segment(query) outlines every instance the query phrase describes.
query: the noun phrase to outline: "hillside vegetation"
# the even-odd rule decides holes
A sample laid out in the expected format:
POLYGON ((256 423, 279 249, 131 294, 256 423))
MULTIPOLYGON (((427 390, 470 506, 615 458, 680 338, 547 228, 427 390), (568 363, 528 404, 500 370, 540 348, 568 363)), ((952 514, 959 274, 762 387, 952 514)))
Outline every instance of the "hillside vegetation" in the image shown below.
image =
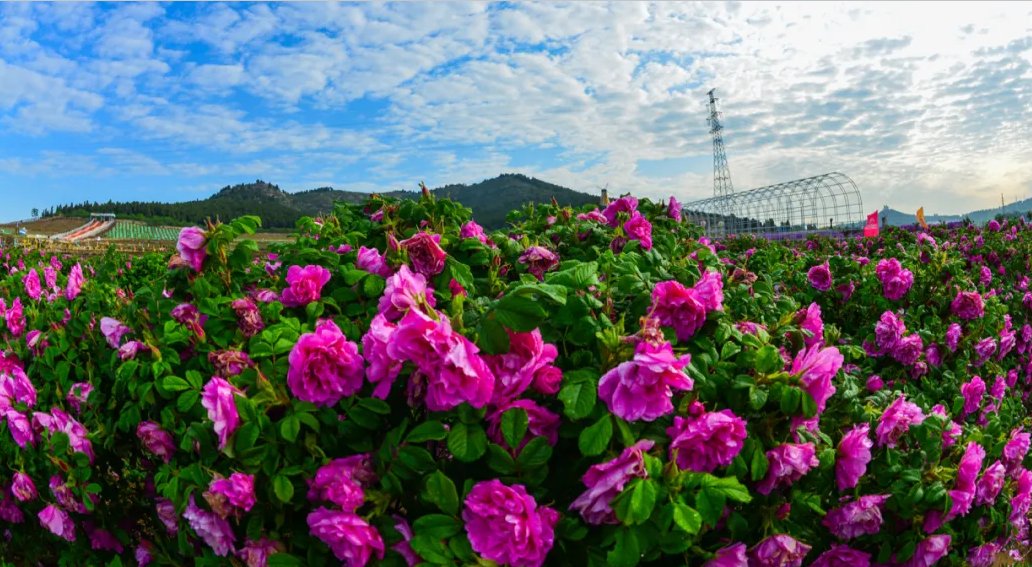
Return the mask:
MULTIPOLYGON (((58 206, 45 211, 44 215, 84 216, 93 212, 111 212, 122 218, 141 220, 163 224, 201 224, 208 218, 228 219, 245 215, 257 215, 263 218, 263 228, 290 228, 303 216, 316 216, 331 212, 334 202, 362 203, 370 196, 366 193, 339 190, 327 187, 289 194, 274 184, 258 180, 253 183, 226 186, 207 199, 175 203, 149 202, 85 202, 58 206)), ((577 206, 597 202, 597 197, 519 174, 505 174, 471 185, 449 185, 431 190, 436 196, 453 199, 472 209, 477 220, 489 228, 504 226, 506 213, 529 203, 549 203, 554 198, 561 205, 577 206)), ((405 199, 417 199, 420 193, 416 191, 392 191, 383 195, 405 199)))

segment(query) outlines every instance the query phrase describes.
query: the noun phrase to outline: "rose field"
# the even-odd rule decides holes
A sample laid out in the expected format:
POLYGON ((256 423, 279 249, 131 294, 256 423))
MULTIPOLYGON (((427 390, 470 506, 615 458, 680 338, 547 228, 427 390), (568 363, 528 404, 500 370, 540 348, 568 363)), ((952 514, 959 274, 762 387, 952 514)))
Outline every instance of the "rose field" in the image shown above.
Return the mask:
POLYGON ((363 206, 338 204, 332 215, 299 221, 296 238, 265 252, 249 239, 261 222, 253 216, 181 231, 176 253, 127 257, 115 251, 88 260, 3 249, 0 290, 0 557, 8 565, 510 565, 907 566, 1028 564, 1032 473, 1026 469, 1032 423, 1027 403, 1032 384, 1031 224, 1015 221, 885 231, 878 238, 821 238, 781 243, 742 237, 710 242, 681 218, 680 204, 622 198, 599 210, 536 206, 513 212, 508 230, 485 233, 465 207, 426 195, 419 201, 370 200, 363 206))

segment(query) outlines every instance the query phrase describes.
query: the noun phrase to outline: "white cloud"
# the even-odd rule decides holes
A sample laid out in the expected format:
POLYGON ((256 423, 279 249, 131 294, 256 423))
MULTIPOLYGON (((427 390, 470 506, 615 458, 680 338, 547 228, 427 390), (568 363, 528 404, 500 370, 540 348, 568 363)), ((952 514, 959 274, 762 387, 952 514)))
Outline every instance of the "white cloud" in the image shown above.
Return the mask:
POLYGON ((704 94, 715 86, 725 115, 726 141, 735 186, 742 189, 839 169, 857 180, 870 204, 913 207, 933 200, 954 211, 995 204, 1001 192, 1025 192, 1032 183, 1032 56, 1032 10, 1024 3, 729 4, 545 3, 489 4, 484 3, 199 5, 184 9, 171 5, 0 5, 0 122, 23 133, 103 131, 106 137, 145 141, 151 153, 100 155, 127 168, 198 176, 213 175, 222 154, 233 156, 225 168, 250 167, 275 176, 274 166, 288 168, 292 180, 348 179, 327 155, 347 156, 372 177, 357 184, 389 184, 421 175, 445 182, 477 180, 512 169, 590 191, 603 183, 648 195, 708 196, 711 184, 709 167, 661 177, 641 175, 640 160, 706 158, 710 152, 704 94), (513 154, 524 149, 554 148, 556 164, 512 168, 513 154), (351 117, 351 102, 376 98, 378 113, 351 117), (271 162, 264 152, 283 152, 283 161, 271 162))

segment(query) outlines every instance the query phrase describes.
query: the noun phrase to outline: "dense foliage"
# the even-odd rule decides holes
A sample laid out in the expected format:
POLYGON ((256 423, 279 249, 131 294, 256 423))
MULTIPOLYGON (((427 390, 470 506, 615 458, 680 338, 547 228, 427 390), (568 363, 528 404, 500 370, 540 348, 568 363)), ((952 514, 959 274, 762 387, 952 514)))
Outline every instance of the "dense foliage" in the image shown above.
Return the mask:
POLYGON ((1027 466, 1032 329, 1027 323, 1032 226, 936 227, 926 234, 891 229, 879 239, 813 240, 790 244, 740 238, 711 243, 679 220, 679 206, 622 198, 600 212, 545 206, 524 209, 511 229, 486 235, 465 207, 427 195, 415 200, 339 204, 331 217, 301 220, 296 241, 264 256, 245 238, 258 219, 184 230, 173 258, 108 256, 92 262, 4 253, 0 389, 2 482, 0 555, 15 564, 225 564, 227 557, 246 565, 414 564, 609 565, 667 564, 754 565, 986 565, 1008 558, 1021 562, 1027 546, 1032 477, 1027 466))

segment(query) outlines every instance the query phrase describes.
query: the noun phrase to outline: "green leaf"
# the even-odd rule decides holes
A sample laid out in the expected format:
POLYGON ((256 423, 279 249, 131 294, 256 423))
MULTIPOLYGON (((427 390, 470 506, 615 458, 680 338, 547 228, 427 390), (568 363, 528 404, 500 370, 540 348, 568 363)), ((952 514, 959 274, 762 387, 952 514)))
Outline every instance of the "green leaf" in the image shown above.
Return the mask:
POLYGON ((432 455, 424 448, 412 445, 407 445, 400 448, 398 452, 398 460, 405 465, 417 473, 424 474, 436 468, 436 463, 432 455))
POLYGON ((282 475, 277 475, 273 477, 273 487, 274 493, 277 499, 284 504, 289 503, 293 496, 294 492, 294 487, 290 479, 282 475))
POLYGON ((493 443, 488 444, 487 463, 491 469, 504 475, 512 474, 515 470, 515 461, 511 455, 502 447, 493 443))
POLYGON ((260 435, 260 428, 255 422, 249 422, 240 427, 236 432, 234 438, 234 447, 237 453, 245 451, 252 448, 260 435))
POLYGON ((267 560, 267 567, 302 567, 304 564, 301 558, 286 553, 280 552, 269 556, 267 560))
POLYGON ((612 421, 609 413, 604 415, 595 423, 581 431, 578 440, 578 446, 583 456, 593 456, 601 454, 607 447, 612 436, 613 430, 612 421))
POLYGON ((598 263, 593 261, 584 263, 570 261, 572 262, 564 262, 562 266, 563 269, 551 272, 545 274, 545 283, 563 286, 571 289, 578 290, 586 289, 591 286, 599 284, 598 275, 598 263))
POLYGON ((177 408, 181 413, 186 413, 193 409, 197 403, 200 397, 200 393, 195 390, 187 390, 182 392, 177 400, 177 408))
POLYGON ((778 371, 782 369, 784 365, 784 361, 781 356, 777 348, 771 345, 765 345, 756 352, 754 359, 754 363, 756 371, 763 374, 770 374, 778 371))
POLYGON ((504 354, 508 352, 510 348, 510 338, 503 325, 493 318, 485 318, 481 322, 478 332, 477 346, 486 354, 504 354))
POLYGON ((673 510, 672 517, 675 524, 686 533, 690 535, 694 535, 698 533, 702 526, 702 517, 696 510, 679 501, 672 502, 673 510))
POLYGON ((448 548, 440 538, 418 534, 409 539, 409 543, 413 550, 422 560, 423 564, 440 565, 452 565, 456 563, 454 558, 448 548))
POLYGON ((804 417, 808 419, 817 415, 818 409, 816 402, 810 394, 806 392, 802 392, 800 396, 801 405, 801 409, 804 417))
POLYGON ((574 420, 582 419, 590 415, 597 401, 597 385, 593 378, 597 378, 597 374, 592 370, 584 370, 567 373, 564 378, 565 384, 557 395, 564 405, 564 412, 567 417, 574 420))
POLYGON ((613 501, 613 508, 618 518, 626 525, 636 525, 645 523, 650 518, 656 503, 656 499, 659 491, 658 486, 655 482, 649 479, 636 479, 613 501))
POLYGON ((524 467, 530 468, 543 465, 548 462, 553 453, 552 448, 546 437, 540 436, 533 439, 523 448, 516 460, 524 467))
POLYGON ((704 491, 718 493, 730 500, 742 503, 747 503, 751 501, 751 496, 747 488, 739 482, 738 478, 732 477, 724 477, 722 478, 707 474, 701 478, 704 491))
POLYGON ((161 379, 161 388, 169 392, 175 392, 187 390, 191 388, 190 384, 185 379, 175 376, 167 376, 161 379))
POLYGON ((716 526, 722 515, 726 500, 723 494, 706 490, 701 490, 696 495, 696 508, 705 523, 710 526, 716 526))
POLYGON ((512 408, 504 412, 501 418, 501 431, 504 439, 511 449, 516 449, 526 434, 529 422, 527 414, 525 410, 521 408, 512 408))
POLYGON ((300 430, 301 423, 297 416, 293 415, 288 415, 280 424, 280 434, 285 441, 292 443, 296 440, 300 430))
POLYGON ((751 387, 749 393, 750 407, 755 410, 761 409, 766 403, 768 396, 767 391, 761 388, 751 387))
POLYGON ((763 479, 767 474, 769 467, 769 463, 764 452, 759 447, 753 451, 750 464, 750 477, 752 481, 757 482, 763 479))
POLYGON ((443 425, 438 421, 426 421, 413 428, 408 434, 405 439, 407 443, 420 443, 430 441, 439 441, 445 439, 448 434, 443 425))
POLYGON ((412 525, 414 534, 425 536, 437 539, 443 539, 451 537, 459 533, 462 529, 462 523, 457 519, 451 516, 440 514, 426 514, 416 519, 412 525))
POLYGON ((797 388, 789 386, 784 389, 780 403, 780 408, 783 413, 787 415, 795 415, 798 410, 803 392, 797 388))
POLYGON ((447 447, 457 459, 464 462, 473 462, 480 458, 486 450, 487 442, 486 434, 481 426, 458 423, 453 426, 447 437, 447 447))
POLYGON ((391 412, 391 406, 381 399, 369 397, 370 398, 364 398, 359 401, 358 405, 376 414, 383 415, 389 415, 391 412))
POLYGON ((640 545, 635 530, 625 528, 618 531, 616 535, 616 544, 612 550, 607 553, 606 560, 607 567, 635 567, 641 561, 642 555, 640 549, 640 545))
POLYGON ((495 309, 495 314, 499 323, 515 331, 522 332, 528 332, 538 328, 547 316, 548 312, 542 303, 528 297, 507 295, 497 302, 495 309))
POLYGON ((437 470, 428 476, 426 480, 426 489, 425 493, 428 501, 434 504, 444 512, 453 515, 457 513, 459 502, 455 485, 449 477, 439 470, 437 470))

